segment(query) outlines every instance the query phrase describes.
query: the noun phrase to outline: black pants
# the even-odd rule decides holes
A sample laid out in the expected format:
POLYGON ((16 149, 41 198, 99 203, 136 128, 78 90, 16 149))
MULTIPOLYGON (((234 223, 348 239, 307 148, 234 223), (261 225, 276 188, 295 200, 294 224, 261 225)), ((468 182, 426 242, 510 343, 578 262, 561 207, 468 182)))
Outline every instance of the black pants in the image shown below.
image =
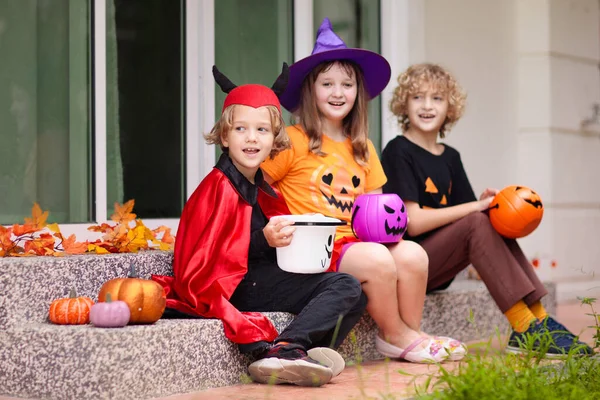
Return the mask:
MULTIPOLYGON (((333 345, 337 349, 363 314, 367 304, 367 299, 363 292, 359 281, 350 275, 343 273, 297 274, 285 272, 271 262, 263 262, 250 267, 248 272, 231 297, 230 302, 241 311, 270 312, 288 312, 298 315, 276 339, 275 343, 282 341, 303 345, 307 350, 314 347, 330 347, 334 332, 340 315, 343 318, 333 345)), ((239 349, 244 353, 256 350, 259 347, 242 345, 239 349)))

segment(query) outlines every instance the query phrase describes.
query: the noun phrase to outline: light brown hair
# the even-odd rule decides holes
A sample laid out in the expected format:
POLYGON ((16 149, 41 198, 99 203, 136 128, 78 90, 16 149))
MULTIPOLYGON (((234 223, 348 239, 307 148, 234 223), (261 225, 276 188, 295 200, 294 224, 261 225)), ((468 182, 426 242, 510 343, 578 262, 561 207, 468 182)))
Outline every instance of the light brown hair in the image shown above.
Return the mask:
POLYGON ((448 100, 448 109, 446 118, 441 127, 439 133, 441 138, 444 138, 451 128, 463 115, 466 102, 466 94, 453 76, 445 69, 439 65, 428 63, 411 65, 406 71, 399 75, 397 80, 398 85, 394 90, 393 97, 390 103, 390 110, 397 118, 398 123, 400 124, 403 132, 408 131, 410 122, 407 115, 408 101, 409 97, 419 92, 424 84, 430 85, 431 88, 445 95, 448 100))
MULTIPOLYGON (((289 138, 285 130, 285 125, 280 111, 277 107, 270 105, 264 106, 269 110, 271 126, 274 136, 274 140, 270 155, 271 159, 280 152, 291 147, 289 138)), ((229 133, 233 126, 233 118, 236 105, 235 104, 226 108, 219 119, 215 124, 210 133, 204 135, 207 143, 219 145, 223 152, 228 152, 227 148, 223 146, 223 138, 229 133)))
POLYGON ((364 85, 363 73, 359 66, 352 62, 344 60, 324 62, 320 64, 312 70, 310 74, 305 78, 302 85, 300 106, 296 114, 302 127, 309 139, 309 150, 313 153, 320 156, 327 155, 321 151, 322 144, 321 113, 318 109, 315 97, 315 83, 320 73, 326 72, 336 63, 351 77, 355 77, 357 84, 357 96, 353 107, 349 114, 343 119, 343 133, 351 139, 354 160, 360 165, 366 168, 369 158, 368 141, 368 94, 364 85))

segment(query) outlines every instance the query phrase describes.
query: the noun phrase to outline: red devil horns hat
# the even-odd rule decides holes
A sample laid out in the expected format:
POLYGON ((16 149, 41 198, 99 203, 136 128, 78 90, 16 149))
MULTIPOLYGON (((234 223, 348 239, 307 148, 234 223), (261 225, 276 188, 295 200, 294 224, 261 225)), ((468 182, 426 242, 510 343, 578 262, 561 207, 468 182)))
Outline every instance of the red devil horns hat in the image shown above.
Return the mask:
POLYGON ((249 84, 237 86, 232 82, 214 66, 212 70, 215 81, 220 87, 223 92, 228 93, 223 105, 222 112, 230 105, 244 105, 256 108, 269 105, 274 106, 281 112, 279 97, 285 90, 288 81, 289 71, 287 64, 283 62, 282 71, 274 83, 271 88, 258 84, 249 84))

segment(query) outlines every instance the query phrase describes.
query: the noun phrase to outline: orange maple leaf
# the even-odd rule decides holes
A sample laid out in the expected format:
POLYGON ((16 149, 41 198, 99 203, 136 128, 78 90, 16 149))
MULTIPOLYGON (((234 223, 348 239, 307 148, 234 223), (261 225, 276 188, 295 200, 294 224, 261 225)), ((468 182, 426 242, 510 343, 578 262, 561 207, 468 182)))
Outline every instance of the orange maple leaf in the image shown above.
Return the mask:
POLYGON ((0 226, 0 256, 8 256, 17 251, 17 247, 15 242, 11 239, 12 235, 12 228, 7 228, 1 225, 0 226))
POLYGON ((98 226, 98 225, 91 226, 87 228, 89 231, 100 232, 109 233, 107 232, 112 232, 114 227, 113 226, 106 223, 102 223, 102 224, 98 226))
POLYGON ((135 201, 132 199, 121 205, 116 202, 114 205, 115 212, 111 216, 111 220, 118 223, 122 223, 126 224, 135 219, 137 214, 132 213, 135 201))
POLYGON ((105 233, 102 237, 103 242, 108 242, 117 243, 122 240, 127 235, 128 225, 120 224, 109 230, 105 231, 105 233))
POLYGON ((32 225, 39 229, 45 228, 49 212, 47 211, 42 211, 42 210, 38 203, 34 203, 34 205, 32 208, 32 218, 25 218, 25 225, 32 225))
POLYGON ((24 235, 36 232, 41 229, 34 225, 30 223, 27 223, 23 225, 15 224, 12 227, 12 228, 14 235, 18 237, 24 235))
POLYGON ((42 233, 39 237, 32 240, 25 241, 24 248, 25 253, 30 253, 38 255, 50 255, 55 253, 54 247, 55 239, 53 235, 46 233, 42 233))
POLYGON ((153 231, 157 237, 162 231, 163 235, 160 241, 163 243, 169 244, 173 244, 175 241, 175 236, 171 236, 171 228, 170 228, 166 226, 160 226, 153 231))
POLYGON ((68 254, 81 254, 85 253, 88 248, 87 243, 76 242, 76 238, 74 234, 71 234, 68 238, 63 240, 62 245, 64 251, 68 254))

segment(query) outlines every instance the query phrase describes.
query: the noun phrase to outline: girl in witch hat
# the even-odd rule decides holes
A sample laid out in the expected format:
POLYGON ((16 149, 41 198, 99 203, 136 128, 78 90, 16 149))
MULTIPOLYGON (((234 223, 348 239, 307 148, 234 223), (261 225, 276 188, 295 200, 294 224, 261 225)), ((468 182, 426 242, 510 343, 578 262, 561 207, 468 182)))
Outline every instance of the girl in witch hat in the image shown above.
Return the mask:
MULTIPOLYGON (((276 184, 293 214, 320 213, 349 222, 354 199, 364 193, 381 193, 386 178, 372 142, 368 138, 367 102, 381 93, 389 82, 391 71, 389 64, 381 55, 364 49, 348 48, 332 29, 327 17, 320 26, 312 54, 291 65, 288 85, 281 98, 281 103, 294 114, 299 123, 287 129, 293 148, 282 151, 274 159, 265 161, 262 166, 268 182, 276 184)), ((465 346, 458 341, 445 337, 432 337, 420 331, 420 327, 427 283, 428 257, 424 250, 416 243, 404 240, 392 245, 363 242, 356 240, 349 225, 338 228, 331 270, 351 274, 359 280, 368 298, 367 309, 380 329, 375 344, 380 353, 391 358, 427 363, 462 359, 466 353, 465 346)))
POLYGON ((197 317, 218 318, 223 321, 226 337, 238 344, 242 352, 255 354, 260 358, 248 367, 253 380, 264 383, 290 383, 306 386, 321 386, 344 370, 344 360, 338 353, 326 346, 338 347, 365 311, 366 301, 359 282, 349 274, 295 274, 283 271, 276 264, 275 248, 290 245, 294 229, 289 221, 275 217, 291 213, 280 195, 264 181, 260 166, 262 161, 289 147, 278 98, 286 84, 288 70, 286 64, 272 89, 254 84, 236 86, 214 67, 213 73, 218 84, 227 94, 220 118, 206 138, 209 143, 219 144, 223 152, 215 167, 200 184, 187 202, 181 215, 174 255, 173 276, 153 276, 165 289, 167 297, 167 315, 171 317, 197 317), (299 315, 279 334, 262 311, 290 312, 299 315), (334 337, 340 315, 342 320, 334 337))

